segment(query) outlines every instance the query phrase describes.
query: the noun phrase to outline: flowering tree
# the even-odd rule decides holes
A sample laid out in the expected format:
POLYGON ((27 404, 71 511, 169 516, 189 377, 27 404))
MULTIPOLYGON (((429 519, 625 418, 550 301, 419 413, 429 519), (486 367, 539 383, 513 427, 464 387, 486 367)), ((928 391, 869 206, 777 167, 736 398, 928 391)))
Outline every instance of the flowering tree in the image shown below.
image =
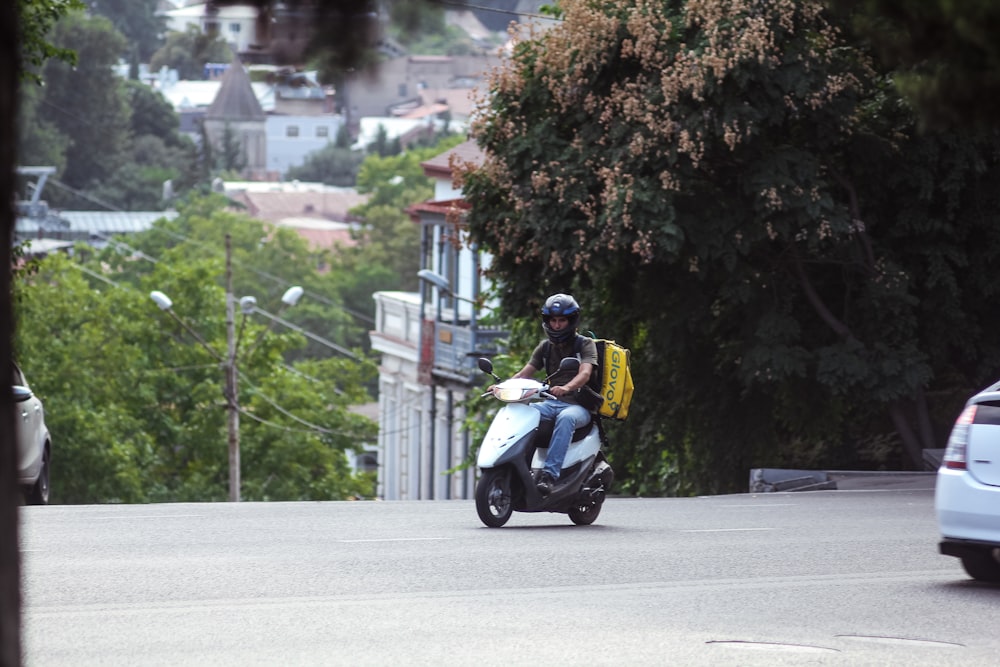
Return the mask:
POLYGON ((464 178, 472 239, 493 254, 492 275, 501 282, 505 307, 513 314, 532 314, 548 292, 573 291, 585 306, 585 327, 632 345, 638 395, 623 447, 613 454, 636 492, 683 492, 744 489, 749 467, 787 465, 919 465, 922 448, 938 447, 957 400, 989 378, 1000 361, 1000 349, 986 332, 999 323, 985 300, 992 291, 986 267, 1000 248, 995 212, 996 139, 917 133, 914 115, 892 86, 891 77, 848 30, 849 20, 830 14, 821 1, 727 0, 602 2, 565 0, 561 23, 546 32, 519 34, 508 65, 494 73, 475 136, 488 155, 481 169, 469 167, 464 178))

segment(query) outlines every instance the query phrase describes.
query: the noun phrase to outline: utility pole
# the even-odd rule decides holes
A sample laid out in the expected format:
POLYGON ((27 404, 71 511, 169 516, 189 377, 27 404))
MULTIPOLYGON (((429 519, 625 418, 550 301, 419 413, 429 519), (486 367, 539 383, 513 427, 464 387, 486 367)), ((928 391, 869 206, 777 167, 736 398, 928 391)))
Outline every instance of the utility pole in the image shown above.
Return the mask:
POLYGON ((225 361, 225 380, 228 417, 229 490, 229 501, 240 502, 240 453, 238 380, 236 356, 237 350, 235 334, 235 301, 232 289, 231 236, 227 233, 225 237, 226 266, 225 271, 226 293, 226 319, 227 353, 225 361))

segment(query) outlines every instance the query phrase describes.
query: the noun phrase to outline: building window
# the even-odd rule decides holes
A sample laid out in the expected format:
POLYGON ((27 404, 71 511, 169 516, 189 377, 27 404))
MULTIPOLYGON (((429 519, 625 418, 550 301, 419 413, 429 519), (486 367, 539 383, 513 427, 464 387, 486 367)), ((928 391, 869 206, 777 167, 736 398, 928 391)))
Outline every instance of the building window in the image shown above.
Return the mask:
POLYGON ((290 125, 286 127, 286 137, 299 137, 299 127, 296 125, 290 125))
POLYGON ((241 31, 241 23, 230 23, 229 29, 232 34, 239 34, 241 31))
POLYGON ((398 91, 399 97, 406 97, 407 95, 407 85, 406 83, 402 83, 398 85, 398 91))
POLYGON ((329 135, 329 128, 326 126, 316 126, 316 137, 321 138, 327 138, 329 135))

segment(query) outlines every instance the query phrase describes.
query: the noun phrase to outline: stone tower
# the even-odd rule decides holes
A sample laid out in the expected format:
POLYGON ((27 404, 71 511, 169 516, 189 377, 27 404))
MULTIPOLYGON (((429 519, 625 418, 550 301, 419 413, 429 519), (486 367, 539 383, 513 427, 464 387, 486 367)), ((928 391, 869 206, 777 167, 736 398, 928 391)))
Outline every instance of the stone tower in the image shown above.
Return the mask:
POLYGON ((203 117, 206 136, 216 154, 223 153, 227 141, 231 146, 234 142, 240 146, 243 177, 250 179, 266 179, 267 165, 266 142, 266 115, 255 95, 248 74, 239 59, 235 58, 223 75, 218 93, 203 117))

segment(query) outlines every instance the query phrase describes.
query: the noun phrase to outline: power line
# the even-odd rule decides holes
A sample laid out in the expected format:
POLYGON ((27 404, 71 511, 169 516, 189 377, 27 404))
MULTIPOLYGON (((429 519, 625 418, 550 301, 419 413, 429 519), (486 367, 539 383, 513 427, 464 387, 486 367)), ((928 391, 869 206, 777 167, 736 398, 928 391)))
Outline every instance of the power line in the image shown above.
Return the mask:
POLYGON ((442 0, 438 0, 438 4, 460 8, 471 9, 521 17, 536 18, 559 22, 563 21, 561 19, 546 15, 527 12, 521 12, 490 7, 457 1, 442 0))
MULTIPOLYGON (((305 295, 329 306, 337 308, 356 318, 371 324, 375 323, 374 318, 335 302, 326 296, 310 290, 304 290, 305 295)), ((233 261, 243 269, 253 273, 260 277, 270 280, 284 287, 291 287, 293 283, 285 279, 235 260, 233 261)), ((198 247, 212 251, 217 251, 216 246, 198 241, 179 233, 160 226, 157 230, 182 241, 189 243, 198 247)))
MULTIPOLYGON (((293 420, 307 427, 310 432, 317 432, 326 435, 336 435, 352 437, 358 436, 356 432, 340 431, 336 431, 314 424, 296 416, 288 411, 262 392, 254 385, 247 380, 242 372, 240 374, 242 382, 250 386, 251 393, 261 398, 280 413, 293 420)), ((242 406, 239 412, 259 422, 287 430, 295 430, 263 419, 247 411, 242 406)))
POLYGON ((47 182, 51 183, 56 186, 64 189, 81 198, 103 207, 108 210, 119 212, 124 212, 122 209, 107 203, 95 197, 66 184, 60 181, 54 177, 50 177, 47 182))
MULTIPOLYGON (((375 324, 374 318, 335 302, 324 295, 308 290, 305 293, 314 299, 329 306, 337 308, 358 319, 370 324, 375 324)), ((100 200, 51 177, 49 181, 79 197, 103 207, 108 210, 118 212, 125 212, 124 210, 100 200)), ((285 279, 237 261, 236 262, 241 268, 285 287, 290 287, 293 283, 285 279)), ((158 230, 183 241, 213 251, 218 250, 214 246, 196 241, 186 236, 162 227, 158 230)), ((134 249, 123 242, 117 241, 103 234, 97 233, 96 235, 104 241, 126 247, 136 255, 155 263, 159 261, 142 252, 134 249)))

